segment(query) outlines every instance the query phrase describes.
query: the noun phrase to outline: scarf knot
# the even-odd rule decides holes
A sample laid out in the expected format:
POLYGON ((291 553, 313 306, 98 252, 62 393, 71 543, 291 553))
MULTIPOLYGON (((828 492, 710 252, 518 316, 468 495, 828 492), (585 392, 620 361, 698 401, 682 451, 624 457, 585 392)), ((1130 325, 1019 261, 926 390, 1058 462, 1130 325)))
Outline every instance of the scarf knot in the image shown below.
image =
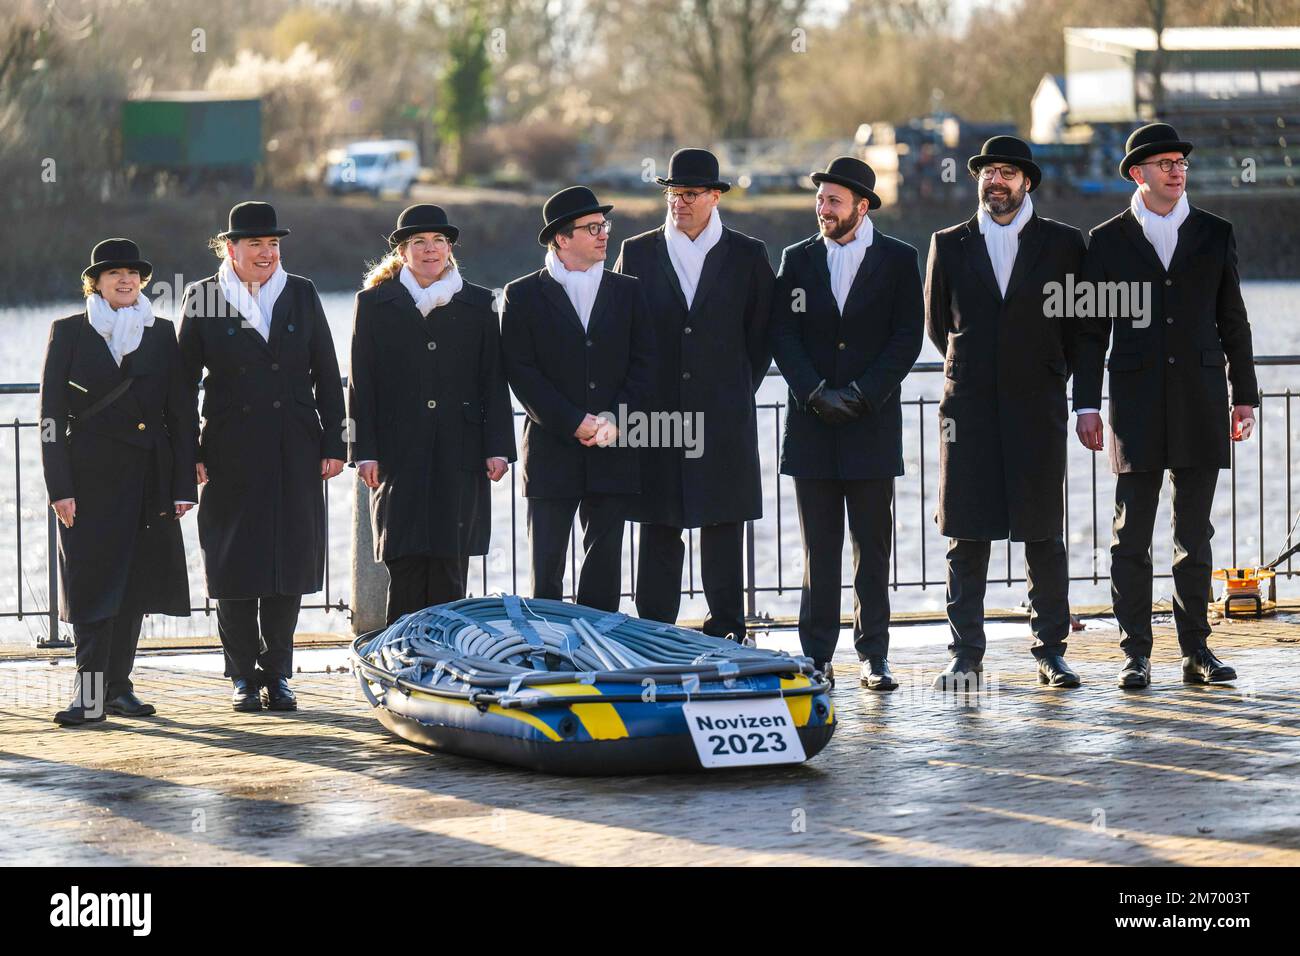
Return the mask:
POLYGON ((722 236, 722 226, 716 205, 711 211, 710 220, 694 241, 674 225, 670 210, 665 219, 665 240, 670 258, 689 309, 692 305, 706 257, 722 236))
POLYGON ((426 287, 422 287, 405 265, 401 268, 398 275, 399 281, 410 294, 422 316, 427 317, 433 309, 445 305, 463 288, 464 282, 456 266, 452 265, 444 275, 426 287))
POLYGON ((133 304, 121 309, 115 309, 98 293, 86 297, 86 313, 90 323, 97 333, 104 338, 115 362, 120 367, 124 357, 134 351, 141 342, 144 328, 153 326, 155 321, 150 300, 141 292, 133 304))

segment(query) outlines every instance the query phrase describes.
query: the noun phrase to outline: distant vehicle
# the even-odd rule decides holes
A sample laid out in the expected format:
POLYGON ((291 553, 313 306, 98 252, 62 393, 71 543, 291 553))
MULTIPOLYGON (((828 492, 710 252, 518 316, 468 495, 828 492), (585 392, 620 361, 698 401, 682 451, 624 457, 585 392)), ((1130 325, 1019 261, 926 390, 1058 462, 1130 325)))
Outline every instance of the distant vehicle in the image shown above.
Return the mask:
POLYGON ((252 188, 262 156, 261 99, 239 98, 204 92, 158 93, 145 98, 128 100, 122 104, 121 121, 122 165, 133 187, 142 190, 156 188, 160 177, 178 182, 184 191, 223 187, 252 188))
POLYGON ((341 149, 330 150, 324 175, 324 184, 334 195, 355 192, 367 192, 376 197, 387 192, 408 196, 412 184, 419 178, 420 162, 418 146, 410 140, 371 140, 351 143, 341 149))

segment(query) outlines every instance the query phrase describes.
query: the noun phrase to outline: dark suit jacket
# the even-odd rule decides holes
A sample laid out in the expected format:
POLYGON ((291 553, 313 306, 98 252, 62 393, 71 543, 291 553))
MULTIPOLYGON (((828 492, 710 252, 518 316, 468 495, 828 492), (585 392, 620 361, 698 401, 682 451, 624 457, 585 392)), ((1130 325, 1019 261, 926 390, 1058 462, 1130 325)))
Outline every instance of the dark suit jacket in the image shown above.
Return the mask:
POLYGON ((689 311, 660 227, 624 241, 614 270, 642 280, 655 328, 658 353, 655 396, 656 409, 687 414, 703 425, 695 451, 681 447, 647 448, 643 458, 643 492, 633 510, 635 520, 683 528, 756 519, 763 513, 754 396, 771 363, 768 333, 774 275, 763 242, 726 227, 707 258, 689 311))
POLYGON ((922 302, 917 249, 876 230, 854 279, 841 316, 830 282, 825 244, 818 234, 784 249, 773 302, 772 345, 775 361, 790 387, 780 472, 797 477, 850 480, 890 478, 903 474, 900 387, 919 353, 922 340, 922 302), (829 389, 857 383, 870 409, 855 421, 837 425, 826 424, 805 404, 808 397, 823 379, 829 389))
POLYGON ((1074 408, 1101 408, 1103 365, 1109 345, 1111 462, 1114 473, 1193 467, 1230 467, 1230 407, 1235 404, 1256 406, 1259 402, 1250 328, 1241 292, 1233 230, 1229 222, 1194 206, 1182 225, 1169 270, 1165 270, 1130 209, 1092 229, 1083 277, 1093 283, 1146 283, 1151 292, 1149 325, 1127 318, 1100 316, 1083 321, 1074 391, 1074 408))
POLYGON ((181 378, 175 331, 171 321, 159 318, 144 330, 139 346, 117 366, 102 336, 95 332, 84 311, 53 322, 41 380, 40 406, 44 476, 50 502, 74 497, 77 506, 72 528, 59 527, 60 620, 87 624, 127 610, 188 616, 191 604, 181 528, 173 516, 173 501, 196 501, 195 454, 187 392, 181 378), (87 418, 91 408, 127 379, 132 386, 101 411, 87 418))
POLYGON ((650 404, 655 347, 654 332, 639 281, 605 270, 586 331, 562 286, 544 269, 510 282, 504 290, 501 320, 501 350, 508 383, 525 411, 522 454, 523 492, 526 497, 579 497, 602 494, 635 494, 641 489, 637 448, 584 446, 573 434, 588 413, 644 412, 650 404))
POLYGON ((395 278, 356 294, 348 394, 351 423, 350 461, 377 460, 381 485, 369 493, 376 561, 411 555, 452 557, 487 554, 491 531, 490 483, 484 468, 488 456, 515 460, 513 414, 500 356, 499 330, 490 290, 468 282, 449 302, 422 316, 406 288, 395 278))
POLYGON ((320 463, 323 458, 345 459, 344 401, 334 343, 314 286, 308 279, 291 274, 274 308, 268 342, 223 298, 215 275, 188 287, 183 301, 179 345, 192 408, 196 406, 200 378, 205 384, 200 456, 210 479, 202 489, 198 523, 210 598, 243 598, 311 593, 322 587, 326 541, 320 463))
POLYGON ((1006 295, 1002 295, 976 218, 933 234, 926 276, 926 327, 930 339, 945 357, 944 393, 939 409, 940 486, 937 518, 942 535, 973 540, 1042 540, 1062 533, 1068 423, 1066 385, 1074 355, 1079 320, 1052 314, 1045 304, 1048 285, 1079 276, 1085 247, 1079 229, 1034 214, 1023 228, 1006 295))

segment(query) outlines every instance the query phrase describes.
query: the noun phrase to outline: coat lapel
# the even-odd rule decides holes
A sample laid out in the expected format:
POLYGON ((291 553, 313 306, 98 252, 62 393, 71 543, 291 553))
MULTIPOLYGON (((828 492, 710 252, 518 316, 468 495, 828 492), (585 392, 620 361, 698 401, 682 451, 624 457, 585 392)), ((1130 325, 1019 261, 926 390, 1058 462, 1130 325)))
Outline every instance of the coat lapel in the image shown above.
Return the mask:
MULTIPOLYGON (((1131 209, 1126 209, 1121 219, 1122 230, 1124 234, 1150 268, 1162 275, 1166 272, 1154 248, 1145 235, 1140 224, 1134 216, 1131 209)), ((1181 229, 1179 247, 1182 245, 1181 229)))
MULTIPOLYGON (((865 295, 870 276, 883 259, 885 250, 878 232, 873 238, 871 246, 867 249, 856 273, 845 301, 844 313, 848 314, 860 298, 865 295)), ((823 243, 823 259, 825 254, 825 248, 823 243)))
POLYGON ((666 239, 664 233, 664 228, 660 227, 656 240, 656 256, 661 268, 666 275, 669 286, 684 312, 688 308, 683 290, 668 252, 666 239))
POLYGON ((1040 240, 1041 222, 1036 211, 1019 234, 1016 256, 1008 283, 1006 295, 1007 301, 1011 298, 1019 286, 1031 272, 1042 250, 1042 244, 1040 240))
MULTIPOLYGON (((292 312, 292 300, 291 283, 287 283, 276 301, 270 320, 270 325, 268 339, 262 342, 273 354, 278 355, 281 338, 285 327, 292 312)), ((253 334, 261 341, 261 336, 254 330, 253 334)))
MULTIPOLYGON (((120 381, 124 373, 114 360, 107 342, 92 326, 87 315, 83 315, 80 353, 88 357, 96 375, 101 376, 110 383, 110 387, 120 381)), ((87 387, 89 383, 78 382, 87 387)))
MULTIPOLYGON (((544 269, 539 273, 542 290, 545 297, 562 318, 573 325, 580 332, 585 334, 579 317, 562 286, 550 274, 548 270, 544 269)), ((605 284, 602 279, 602 286, 605 284)))
POLYGON ((689 312, 690 316, 697 314, 715 285, 727 259, 731 248, 729 236, 730 230, 724 227, 720 238, 706 256, 689 312))
POLYGON ((961 242, 963 253, 968 264, 984 283, 992 295, 1000 302, 1003 297, 993 269, 984 238, 979 231, 977 215, 967 221, 967 231, 961 242))
POLYGON ((591 334, 591 330, 595 328, 608 308, 613 294, 612 288, 613 284, 610 280, 610 272, 607 268, 603 274, 592 309, 588 324, 587 333, 591 334))
POLYGON ((1192 207, 1187 218, 1181 225, 1178 232, 1178 238, 1174 253, 1171 259, 1169 273, 1175 271, 1187 256, 1194 252, 1201 240, 1205 222, 1205 218, 1199 209, 1192 207))

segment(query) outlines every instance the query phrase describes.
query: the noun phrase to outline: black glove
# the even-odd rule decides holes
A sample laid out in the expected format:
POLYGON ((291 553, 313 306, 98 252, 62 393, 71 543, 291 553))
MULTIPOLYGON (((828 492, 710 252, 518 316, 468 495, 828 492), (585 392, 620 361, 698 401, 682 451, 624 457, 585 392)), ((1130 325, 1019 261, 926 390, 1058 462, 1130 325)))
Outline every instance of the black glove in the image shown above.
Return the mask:
POLYGON ((809 397, 808 404, 815 414, 825 422, 832 425, 848 423, 858 418, 865 409, 860 394, 851 388, 827 388, 824 380, 809 397))

